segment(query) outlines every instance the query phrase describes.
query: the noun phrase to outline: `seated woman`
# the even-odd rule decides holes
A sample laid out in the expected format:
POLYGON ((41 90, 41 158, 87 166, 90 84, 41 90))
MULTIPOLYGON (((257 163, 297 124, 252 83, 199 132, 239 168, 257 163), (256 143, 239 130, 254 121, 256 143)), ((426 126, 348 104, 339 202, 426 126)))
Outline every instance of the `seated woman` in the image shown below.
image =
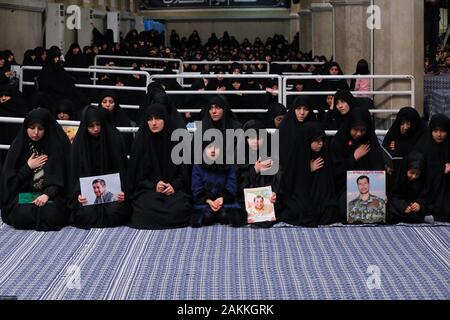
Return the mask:
POLYGON ((427 201, 426 178, 426 166, 424 156, 418 152, 412 152, 405 157, 397 174, 394 188, 389 193, 389 200, 387 204, 387 221, 390 223, 397 223, 401 222, 412 223, 420 223, 424 221, 424 217, 429 214, 429 210, 427 201))
POLYGON ((236 198, 238 189, 236 177, 236 171, 234 166, 222 164, 224 156, 222 152, 223 147, 213 141, 212 143, 205 143, 204 148, 203 164, 198 164, 194 165, 192 175, 192 191, 194 199, 194 211, 191 218, 191 226, 195 228, 211 225, 218 223, 227 225, 230 224, 234 227, 238 227, 244 224, 246 216, 238 203, 236 198))
POLYGON ((325 126, 327 130, 339 130, 343 124, 350 113, 349 112, 360 105, 350 91, 346 90, 338 90, 334 97, 334 103, 332 107, 325 115, 325 126))
MULTIPOLYGON (((201 113, 202 121, 202 133, 205 133, 206 130, 212 129, 216 129, 220 131, 224 139, 224 146, 227 146, 226 135, 226 129, 237 129, 242 127, 241 123, 238 122, 234 113, 229 108, 228 102, 226 98, 220 95, 212 97, 208 105, 204 107, 201 113)), ((231 145, 232 141, 230 141, 230 148, 234 149, 234 145, 235 144, 231 145)))
MULTIPOLYGON (((333 89, 333 91, 338 90, 336 89, 348 90, 349 88, 347 81, 348 80, 342 79, 328 79, 327 82, 333 89)), ((332 75, 335 76, 339 75, 343 75, 343 72, 340 66, 337 62, 331 62, 328 66, 327 71, 328 69, 328 75, 332 75)))
POLYGON ((404 157, 412 151, 414 147, 422 136, 425 130, 425 126, 420 117, 419 113, 414 108, 408 107, 404 107, 399 112, 394 122, 383 140, 383 147, 390 153, 392 157, 404 157))
POLYGON ((311 99, 307 96, 297 96, 294 100, 288 112, 284 117, 279 129, 280 139, 280 161, 282 170, 286 166, 292 152, 294 151, 292 147, 296 140, 300 136, 298 132, 307 122, 316 121, 311 105, 311 99))
POLYGON ((185 227, 189 225, 189 220, 192 208, 191 199, 188 193, 190 174, 188 166, 184 165, 175 165, 171 159, 171 151, 175 143, 171 141, 173 126, 168 116, 165 105, 153 104, 146 111, 147 122, 142 124, 133 143, 129 171, 130 198, 132 202, 133 212, 131 219, 130 227, 141 229, 164 229, 185 227))
POLYGON ((428 201, 433 216, 436 221, 448 222, 450 218, 450 139, 448 135, 450 128, 450 119, 446 116, 442 114, 437 114, 432 117, 429 125, 429 129, 417 143, 416 149, 424 155, 427 163, 427 185, 429 189, 429 197, 428 201))
POLYGON ((40 231, 60 230, 67 225, 69 216, 65 206, 67 161, 66 156, 69 152, 70 144, 65 134, 50 113, 44 109, 36 109, 27 114, 22 127, 17 137, 14 141, 7 155, 0 180, 1 214, 4 222, 18 229, 34 229, 40 231))
POLYGON ((282 123, 283 119, 287 113, 286 107, 283 105, 277 102, 274 103, 268 106, 268 110, 266 115, 265 118, 265 126, 268 128, 274 128, 278 129, 282 123))
POLYGON ((339 220, 339 209, 335 192, 333 172, 333 164, 330 158, 327 142, 322 125, 318 122, 311 122, 304 125, 298 133, 299 137, 295 141, 292 155, 283 171, 284 173, 281 186, 283 194, 282 202, 283 200, 284 209, 281 216, 281 220, 292 225, 300 225, 310 227, 331 224, 339 220))
MULTIPOLYGON (((257 188, 271 186, 273 192, 271 201, 275 206, 275 213, 280 212, 281 208, 277 199, 279 195, 281 176, 281 171, 275 172, 269 175, 261 174, 265 171, 267 172, 272 169, 274 160, 270 153, 270 136, 262 137, 259 133, 260 130, 266 130, 264 124, 258 120, 249 120, 243 127, 244 132, 251 129, 256 130, 246 140, 245 150, 240 150, 239 146, 237 156, 245 156, 245 163, 242 164, 237 161, 237 176, 239 188, 238 200, 242 208, 245 208, 244 189, 249 188, 257 188)), ((273 223, 257 223, 256 226, 265 227, 270 227, 273 223)))
POLYGON ((330 148, 330 152, 333 163, 336 189, 340 207, 341 214, 341 218, 346 219, 346 197, 347 171, 377 171, 386 169, 382 150, 374 130, 370 113, 366 108, 357 108, 352 110, 345 122, 332 140, 330 148))
POLYGON ((106 111, 92 106, 88 106, 83 111, 79 128, 72 146, 70 171, 71 183, 69 206, 72 212, 72 225, 82 229, 113 227, 123 225, 128 222, 129 217, 131 213, 131 207, 125 202, 126 180, 127 176, 126 173, 127 161, 124 142, 118 130, 109 123, 106 119, 106 111), (116 196, 118 201, 109 203, 87 206, 82 205, 87 202, 86 195, 81 194, 80 183, 80 178, 106 175, 119 173, 121 181, 121 192, 116 196))

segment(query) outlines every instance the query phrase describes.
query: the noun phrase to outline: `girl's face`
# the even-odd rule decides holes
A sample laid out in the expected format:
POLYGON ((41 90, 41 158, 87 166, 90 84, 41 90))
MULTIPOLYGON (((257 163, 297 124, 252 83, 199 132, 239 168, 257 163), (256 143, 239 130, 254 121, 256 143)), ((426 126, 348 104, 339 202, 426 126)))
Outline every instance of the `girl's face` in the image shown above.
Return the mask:
POLYGON ((350 134, 353 140, 357 141, 361 138, 366 134, 367 130, 365 127, 354 127, 356 128, 352 128, 351 127, 350 134))
POLYGON ((447 137, 447 132, 439 128, 437 129, 432 131, 432 136, 436 143, 441 143, 445 141, 447 137))
POLYGON ((311 150, 316 153, 318 153, 322 150, 323 146, 323 139, 320 138, 320 139, 315 140, 311 142, 311 150))
POLYGON ((258 139, 258 137, 254 136, 256 137, 249 137, 247 141, 249 146, 251 150, 256 151, 261 147, 263 143, 263 139, 258 139))
POLYGON ((160 133, 164 128, 164 120, 156 116, 151 116, 148 121, 148 126, 151 132, 154 133, 160 133))
POLYGON ((305 106, 300 106, 295 109, 295 113, 298 121, 301 123, 303 123, 309 114, 310 112, 309 108, 305 106))
POLYGON ((210 107, 209 112, 211 119, 216 122, 216 121, 220 121, 222 119, 224 111, 222 107, 218 105, 214 104, 213 103, 210 107))
POLYGON ((337 75, 339 74, 339 70, 337 66, 332 66, 334 67, 331 67, 329 71, 330 75, 337 75))
POLYGON ((339 99, 336 104, 336 107, 340 114, 342 115, 346 115, 350 110, 350 108, 347 102, 339 99))
POLYGON ((96 138, 97 138, 100 136, 101 132, 101 123, 97 121, 95 121, 88 125, 88 133, 92 136, 96 138))
POLYGON ((58 120, 70 120, 70 115, 66 113, 62 112, 60 112, 59 114, 58 112, 57 118, 58 116, 58 120))
POLYGON ((410 129, 411 127, 411 122, 409 121, 402 121, 400 125, 400 132, 402 135, 406 135, 410 129))
POLYGON ((412 182, 415 181, 420 178, 421 172, 421 170, 417 169, 409 169, 407 172, 407 177, 408 181, 412 182))
POLYGON ((204 152, 207 157, 214 162, 219 158, 221 152, 220 148, 219 148, 213 144, 206 147, 204 152))
POLYGON ((283 120, 284 116, 285 115, 281 115, 274 118, 274 124, 275 128, 279 128, 279 127, 281 124, 283 120))
POLYGON ((109 111, 113 111, 115 107, 115 102, 113 98, 111 97, 106 97, 102 100, 101 104, 103 108, 109 111))
POLYGON ((330 95, 332 96, 327 96, 326 98, 326 102, 328 106, 333 106, 334 102, 334 96, 330 95))
POLYGON ((10 100, 12 98, 9 96, 5 95, 1 95, 0 98, 0 104, 4 103, 10 100))
POLYGON ((27 129, 27 134, 30 139, 35 142, 40 141, 44 136, 45 132, 45 128, 40 124, 36 124, 31 124, 27 129))

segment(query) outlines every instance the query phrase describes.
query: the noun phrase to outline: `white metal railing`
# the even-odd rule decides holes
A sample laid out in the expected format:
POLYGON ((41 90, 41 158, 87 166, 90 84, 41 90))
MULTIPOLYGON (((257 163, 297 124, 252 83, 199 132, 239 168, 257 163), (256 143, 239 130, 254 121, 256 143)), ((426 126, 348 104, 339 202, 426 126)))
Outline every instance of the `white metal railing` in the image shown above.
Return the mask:
MULTIPOLYGON (((278 83, 278 90, 274 90, 274 93, 277 93, 279 103, 282 103, 283 96, 282 95, 282 77, 278 75, 259 75, 251 74, 253 75, 239 74, 223 74, 192 75, 180 74, 178 75, 151 75, 151 80, 156 79, 184 79, 186 78, 201 79, 205 78, 212 79, 220 77, 223 78, 229 78, 236 79, 234 78, 251 79, 277 79, 278 83)), ((258 94, 266 94, 268 91, 258 90, 234 90, 230 91, 204 90, 200 91, 190 90, 167 90, 166 93, 179 95, 183 94, 204 95, 218 94, 222 95, 245 94, 255 95, 258 94)))
POLYGON ((179 70, 181 74, 183 70, 182 67, 182 63, 183 63, 181 59, 169 58, 163 58, 147 57, 131 56, 127 56, 105 55, 96 55, 94 59, 94 66, 98 66, 98 60, 101 59, 123 60, 132 60, 133 62, 137 60, 140 61, 149 61, 170 62, 175 62, 179 64, 179 70))
MULTIPOLYGON (((24 122, 24 118, 4 117, 0 117, 0 123, 22 124, 24 122)), ((139 127, 119 127, 117 128, 120 132, 127 133, 136 133, 139 129, 139 127)), ((69 126, 78 127, 80 123, 79 121, 68 121, 58 120, 57 122, 62 126, 69 126)), ((387 134, 387 130, 375 130, 376 136, 384 136, 387 134)), ((336 135, 337 131, 325 131, 327 136, 332 136, 336 135)), ((8 145, 0 145, 0 150, 7 150, 11 147, 8 145)), ((266 130, 270 133, 274 133, 276 129, 270 128, 266 130)), ((188 131, 192 133, 196 131, 196 128, 189 128, 188 131)))
MULTIPOLYGON (((91 73, 112 74, 135 75, 142 75, 146 77, 146 87, 139 87, 117 86, 107 85, 87 84, 75 84, 76 87, 81 88, 90 88, 101 89, 118 90, 141 91, 147 92, 147 88, 151 81, 150 74, 145 71, 123 70, 97 69, 83 68, 65 68, 65 70, 69 72, 86 73, 91 73)), ((20 70, 19 90, 23 93, 23 85, 35 85, 35 82, 28 82, 24 81, 23 76, 24 70, 31 70, 40 71, 44 67, 38 66, 22 66, 20 70)))
MULTIPOLYGON (((352 92, 353 94, 360 95, 389 95, 393 96, 398 95, 402 96, 409 95, 411 98, 411 107, 415 108, 415 78, 411 75, 339 75, 335 76, 327 75, 313 75, 309 76, 283 76, 283 88, 286 88, 287 81, 292 80, 300 80, 323 79, 327 80, 354 79, 378 79, 401 80, 410 80, 411 89, 404 91, 399 90, 395 91, 380 90, 378 91, 362 91, 352 92)), ((286 105, 288 96, 303 95, 334 95, 337 91, 325 91, 321 92, 311 91, 290 91, 284 90, 283 97, 283 104, 286 105)), ((398 112, 398 110, 382 109, 377 110, 372 110, 373 113, 393 113, 398 112)))
POLYGON ((199 65, 231 65, 235 64, 248 65, 255 65, 262 64, 266 66, 266 71, 260 72, 261 74, 264 73, 270 74, 270 63, 266 61, 220 61, 214 60, 216 61, 209 61, 203 60, 201 61, 183 61, 183 66, 181 70, 181 73, 183 73, 185 68, 184 65, 194 65, 192 64, 199 65))

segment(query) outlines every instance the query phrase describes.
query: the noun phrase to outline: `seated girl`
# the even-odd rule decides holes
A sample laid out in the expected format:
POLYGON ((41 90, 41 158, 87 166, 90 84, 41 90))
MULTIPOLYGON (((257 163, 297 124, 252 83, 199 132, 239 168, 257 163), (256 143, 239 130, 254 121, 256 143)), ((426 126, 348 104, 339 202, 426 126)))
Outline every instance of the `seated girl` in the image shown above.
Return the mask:
POLYGON ((126 178, 127 157, 123 140, 120 132, 106 120, 106 111, 100 108, 89 106, 84 109, 81 118, 80 126, 76 136, 72 147, 70 173, 71 181, 71 197, 69 202, 69 206, 72 211, 72 225, 83 229, 113 227, 123 225, 128 222, 131 211, 129 204, 125 202, 126 178), (87 206, 82 206, 87 202, 86 195, 81 194, 80 187, 80 178, 106 175, 119 173, 121 181, 121 192, 115 196, 118 201, 87 206))
POLYGON ((394 188, 389 193, 389 200, 387 204, 387 219, 389 223, 397 223, 401 222, 412 223, 419 223, 424 221, 424 217, 428 215, 429 211, 427 200, 426 179, 426 169, 424 156, 418 152, 413 152, 405 157, 397 174, 394 188))
POLYGON ((65 134, 49 111, 40 108, 32 111, 25 117, 24 123, 17 137, 9 150, 3 167, 0 180, 1 214, 4 222, 18 229, 33 229, 41 231, 59 230, 67 225, 69 216, 65 204, 67 161, 66 155, 69 153, 70 143, 65 134))
POLYGON ((290 224, 311 227, 331 224, 339 220, 339 209, 335 192, 333 172, 333 164, 330 158, 326 136, 321 124, 317 122, 311 122, 304 125, 298 133, 299 137, 295 141, 292 156, 283 169, 284 173, 282 183, 283 202, 284 208, 281 219, 285 222, 290 224))
POLYGON ((227 225, 230 224, 234 227, 238 227, 244 224, 246 216, 238 203, 236 198, 238 189, 235 167, 223 164, 221 160, 223 147, 213 141, 210 145, 205 144, 204 150, 203 163, 194 165, 192 175, 192 191, 194 199, 194 211, 191 220, 191 226, 195 228, 205 226, 212 225, 218 223, 227 225))
MULTIPOLYGON (((281 175, 280 171, 265 175, 264 172, 269 172, 277 160, 270 156, 270 136, 260 136, 260 130, 266 130, 264 124, 258 120, 249 120, 243 127, 244 132, 250 130, 254 130, 247 139, 244 150, 237 149, 237 156, 245 155, 245 163, 241 163, 237 162, 237 175, 239 190, 238 200, 242 207, 245 208, 244 189, 249 188, 257 188, 271 186, 273 192, 271 201, 275 206, 275 213, 280 212, 281 208, 277 199, 279 194, 281 175)), ((267 223, 258 223, 253 225, 259 227, 269 227, 273 224, 269 222, 267 223)))
POLYGON ((188 165, 175 165, 171 159, 171 152, 175 143, 170 140, 174 126, 170 120, 164 105, 158 104, 152 104, 145 112, 146 122, 143 122, 136 136, 132 149, 129 170, 129 176, 130 198, 132 202, 133 212, 131 219, 130 227, 144 229, 164 229, 185 227, 189 225, 189 220, 192 208, 191 199, 188 192, 190 173, 188 165))

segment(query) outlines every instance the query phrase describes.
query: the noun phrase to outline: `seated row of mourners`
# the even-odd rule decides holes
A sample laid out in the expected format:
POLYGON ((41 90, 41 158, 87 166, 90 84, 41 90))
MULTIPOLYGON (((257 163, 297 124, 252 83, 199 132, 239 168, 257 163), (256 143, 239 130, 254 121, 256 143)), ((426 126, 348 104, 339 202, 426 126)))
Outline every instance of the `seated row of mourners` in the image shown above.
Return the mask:
MULTIPOLYGON (((85 229, 126 225, 133 228, 154 229, 197 227, 219 223, 238 227, 247 223, 243 189, 271 186, 273 193, 270 200, 275 206, 277 220, 291 225, 312 227, 346 221, 346 175, 348 171, 387 171, 387 223, 423 222, 425 217, 432 215, 436 221, 448 221, 450 212, 450 163, 449 118, 441 114, 434 115, 427 128, 414 108, 402 108, 381 145, 378 140, 369 110, 363 106, 340 106, 339 91, 336 95, 334 110, 349 109, 334 118, 338 132, 332 139, 326 138, 324 123, 317 120, 305 96, 297 97, 287 114, 280 112, 283 106, 276 104, 270 108, 272 123, 252 119, 241 126, 222 95, 214 96, 201 112, 202 133, 209 129, 217 129, 223 134, 224 142, 203 136, 201 147, 195 146, 195 136, 192 140, 193 150, 200 149, 200 162, 176 164, 172 157, 180 142, 171 140, 174 130, 187 128, 185 122, 163 90, 155 88, 139 111, 139 128, 133 140, 127 141, 112 122, 111 116, 103 105, 85 107, 82 112, 80 125, 72 144, 52 114, 44 108, 34 109, 28 113, 4 160, 0 180, 1 217, 4 222, 18 229, 57 230, 69 225, 85 229), (115 202, 86 206, 86 194, 81 193, 80 178, 101 176, 119 173, 121 188, 115 202), (240 144, 226 137, 225 130, 238 128, 256 130, 245 138, 244 155, 244 161, 227 164, 218 159, 240 144), (279 142, 261 134, 275 125, 279 130, 279 142), (388 154, 404 158, 398 167, 393 166, 388 154), (31 202, 24 201, 22 194, 38 194, 31 202), (271 152, 273 143, 278 143, 279 152, 271 152), (265 174, 278 164, 280 168, 269 175, 265 174)), ((274 223, 261 223, 260 227, 270 227, 274 223)))

